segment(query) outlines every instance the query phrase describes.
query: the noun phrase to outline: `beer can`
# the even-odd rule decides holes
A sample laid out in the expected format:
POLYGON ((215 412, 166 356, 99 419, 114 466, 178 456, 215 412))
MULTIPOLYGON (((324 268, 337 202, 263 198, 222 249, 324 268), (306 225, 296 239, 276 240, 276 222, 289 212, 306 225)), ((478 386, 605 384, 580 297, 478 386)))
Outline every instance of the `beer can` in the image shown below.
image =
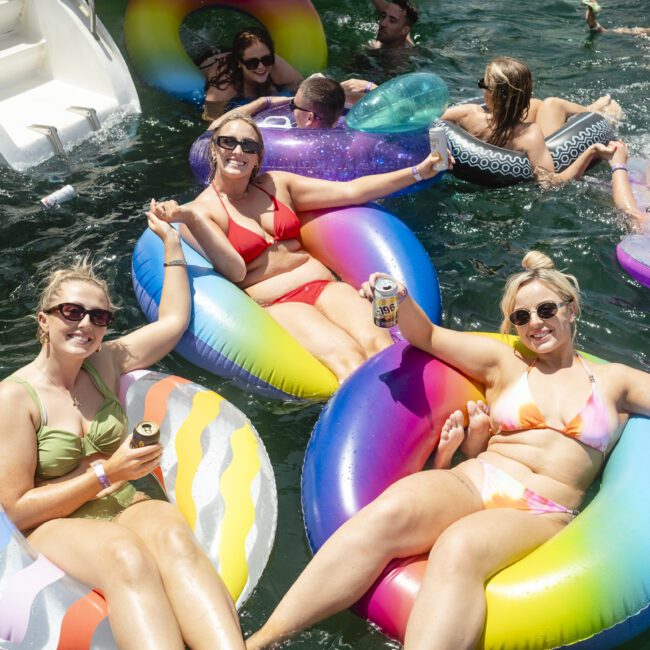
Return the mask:
POLYGON ((77 194, 75 188, 71 185, 68 184, 45 197, 39 201, 47 208, 51 208, 74 198, 77 194))
POLYGON ((378 327, 387 328, 391 328, 397 324, 398 316, 398 290, 397 283, 393 280, 389 278, 380 278, 375 282, 373 300, 373 312, 374 322, 378 327))
POLYGON ((448 169, 448 161, 447 140, 444 128, 442 127, 432 126, 429 130, 429 135, 430 149, 432 154, 438 153, 442 158, 441 162, 435 165, 435 170, 439 172, 444 171, 448 169))
POLYGON ((160 436, 160 430, 158 424, 152 421, 141 421, 133 428, 131 446, 133 449, 158 443, 160 436))

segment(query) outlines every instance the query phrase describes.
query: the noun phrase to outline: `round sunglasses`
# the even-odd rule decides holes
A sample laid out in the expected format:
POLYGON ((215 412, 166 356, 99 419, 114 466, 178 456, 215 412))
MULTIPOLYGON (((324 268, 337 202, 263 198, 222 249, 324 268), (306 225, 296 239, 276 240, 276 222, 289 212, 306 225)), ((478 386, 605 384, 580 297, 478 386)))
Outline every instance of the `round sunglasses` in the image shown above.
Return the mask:
POLYGON ((551 301, 545 301, 537 305, 536 309, 530 310, 523 308, 518 309, 512 312, 508 318, 515 326, 522 326, 528 324, 533 313, 536 313, 539 318, 543 320, 548 320, 554 317, 557 313, 560 307, 561 307, 566 305, 573 301, 570 300, 558 303, 551 301))
POLYGON ((268 54, 261 57, 254 57, 247 59, 241 59, 241 62, 247 70, 253 70, 257 69, 260 63, 265 67, 269 67, 273 66, 275 62, 275 58, 274 54, 268 54))
POLYGON ((87 309, 81 305, 74 303, 62 303, 44 310, 44 313, 49 314, 54 312, 58 312, 67 320, 73 322, 79 322, 83 320, 86 315, 88 315, 92 324, 99 327, 106 327, 112 323, 114 316, 112 312, 108 310, 99 308, 87 309))
POLYGON ((261 144, 254 140, 248 139, 239 140, 232 136, 218 136, 216 139, 216 144, 221 148, 232 151, 239 145, 244 153, 251 154, 260 153, 261 149, 261 144))

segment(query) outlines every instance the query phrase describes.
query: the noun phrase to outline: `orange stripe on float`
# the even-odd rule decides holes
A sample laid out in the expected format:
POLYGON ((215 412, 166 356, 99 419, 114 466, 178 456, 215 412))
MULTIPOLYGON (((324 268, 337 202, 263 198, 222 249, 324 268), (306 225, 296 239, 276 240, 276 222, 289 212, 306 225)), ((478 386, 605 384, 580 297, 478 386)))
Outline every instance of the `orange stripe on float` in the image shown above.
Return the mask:
MULTIPOLYGON (((168 376, 152 385, 146 394, 145 399, 143 419, 153 421, 160 426, 166 414, 169 395, 177 387, 191 382, 188 380, 175 376, 168 376)), ((153 472, 164 489, 165 487, 162 471, 159 466, 153 472)))
POLYGON ((97 627, 108 615, 107 603, 101 595, 95 591, 91 591, 70 606, 62 620, 61 631, 57 650, 83 650, 90 649, 93 636, 97 627))

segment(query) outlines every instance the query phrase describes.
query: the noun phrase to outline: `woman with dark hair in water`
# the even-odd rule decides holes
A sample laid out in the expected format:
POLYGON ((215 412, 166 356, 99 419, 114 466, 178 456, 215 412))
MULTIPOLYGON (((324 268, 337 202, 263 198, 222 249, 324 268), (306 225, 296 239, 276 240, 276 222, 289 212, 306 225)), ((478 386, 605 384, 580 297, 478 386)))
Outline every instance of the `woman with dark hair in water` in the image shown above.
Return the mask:
POLYGON ((554 96, 541 100, 532 98, 533 83, 530 69, 523 63, 511 57, 497 57, 486 66, 484 75, 478 82, 478 87, 483 90, 484 105, 470 103, 449 107, 440 118, 457 124, 472 135, 492 145, 525 153, 529 159, 538 177, 554 174, 561 180, 572 180, 581 176, 595 157, 602 157, 612 153, 608 148, 598 143, 591 145, 565 170, 556 174, 553 160, 544 139, 559 129, 571 115, 587 112, 599 112, 616 119, 621 113, 620 106, 607 94, 586 107, 554 96))
POLYGON ((302 75, 285 60, 275 54, 274 44, 269 34, 263 29, 256 27, 249 27, 236 34, 230 51, 216 55, 211 62, 207 59, 201 66, 207 79, 203 119, 211 121, 219 117, 224 113, 228 103, 232 101, 248 100, 277 93, 283 90, 295 91, 303 79, 302 75))

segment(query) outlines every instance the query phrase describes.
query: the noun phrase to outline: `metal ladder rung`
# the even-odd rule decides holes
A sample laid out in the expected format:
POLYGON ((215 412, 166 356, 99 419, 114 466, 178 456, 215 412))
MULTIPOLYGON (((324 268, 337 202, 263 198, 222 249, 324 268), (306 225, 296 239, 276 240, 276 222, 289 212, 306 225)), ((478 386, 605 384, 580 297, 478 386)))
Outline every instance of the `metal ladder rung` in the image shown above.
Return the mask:
POLYGON ((65 155, 63 144, 58 133, 58 129, 54 126, 37 124, 33 124, 28 127, 29 128, 48 137, 50 140, 57 154, 65 155))
POLYGON ((97 115, 96 109, 91 107, 75 106, 69 106, 66 110, 82 115, 88 119, 91 125, 91 128, 95 131, 100 130, 101 126, 99 119, 97 115))

